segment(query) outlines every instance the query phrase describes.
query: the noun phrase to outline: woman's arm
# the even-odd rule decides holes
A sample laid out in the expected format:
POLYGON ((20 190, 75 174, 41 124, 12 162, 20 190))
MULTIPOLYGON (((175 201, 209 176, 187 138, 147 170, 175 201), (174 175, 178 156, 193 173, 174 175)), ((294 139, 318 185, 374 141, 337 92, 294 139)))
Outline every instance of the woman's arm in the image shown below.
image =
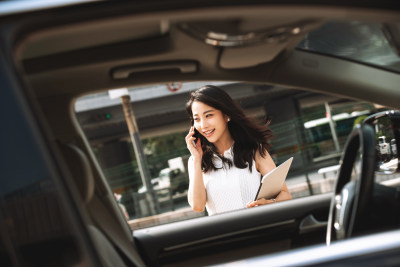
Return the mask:
POLYGON ((200 212, 204 211, 206 203, 206 190, 204 184, 201 168, 201 160, 196 160, 191 156, 188 161, 189 182, 188 197, 188 201, 193 210, 200 212))
POLYGON ((276 168, 276 166, 272 158, 268 152, 269 151, 265 151, 265 155, 264 157, 260 154, 258 150, 256 152, 255 158, 256 168, 259 173, 263 176, 275 168, 276 168))
POLYGON ((275 199, 277 202, 280 201, 291 200, 292 198, 292 197, 287 187, 286 183, 285 182, 282 186, 281 192, 277 195, 275 199))
POLYGON ((191 155, 188 161, 189 184, 188 193, 188 201, 193 210, 201 212, 205 210, 204 209, 206 204, 206 190, 204 184, 202 171, 201 164, 203 153, 201 146, 200 138, 197 139, 193 137, 194 133, 194 128, 193 125, 190 129, 188 134, 185 139, 187 144, 187 147, 191 154, 191 155), (193 145, 192 141, 196 141, 196 145, 193 145))
MULTIPOLYGON (((265 151, 265 155, 263 158, 257 149, 255 160, 257 169, 261 174, 263 176, 276 167, 276 166, 271 157, 267 151, 265 151)), ((263 198, 256 201, 250 201, 246 206, 247 208, 262 205, 274 203, 279 201, 283 201, 292 199, 291 195, 287 187, 286 183, 284 183, 281 189, 281 192, 277 195, 275 199, 265 199, 263 198)))

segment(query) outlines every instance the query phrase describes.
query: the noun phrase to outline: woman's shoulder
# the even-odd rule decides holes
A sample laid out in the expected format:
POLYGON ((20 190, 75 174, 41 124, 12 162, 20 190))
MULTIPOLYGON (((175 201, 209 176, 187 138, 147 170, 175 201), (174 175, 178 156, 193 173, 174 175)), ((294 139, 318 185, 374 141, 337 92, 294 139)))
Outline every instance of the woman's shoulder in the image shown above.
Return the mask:
POLYGON ((263 175, 276 167, 274 162, 272 158, 267 150, 264 150, 264 155, 262 155, 258 149, 257 149, 255 153, 255 157, 256 169, 263 175))

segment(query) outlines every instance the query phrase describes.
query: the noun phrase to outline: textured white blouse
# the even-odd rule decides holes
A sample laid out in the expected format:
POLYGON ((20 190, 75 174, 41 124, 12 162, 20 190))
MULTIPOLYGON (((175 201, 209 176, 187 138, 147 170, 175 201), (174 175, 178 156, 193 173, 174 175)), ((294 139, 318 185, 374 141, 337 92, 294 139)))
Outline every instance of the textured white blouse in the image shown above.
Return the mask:
MULTIPOLYGON (((213 161, 215 166, 220 169, 215 171, 211 170, 206 173, 203 173, 203 179, 207 195, 206 208, 209 215, 214 215, 216 214, 245 208, 247 203, 254 200, 260 184, 261 174, 256 169, 255 163, 253 159, 252 172, 249 171, 249 168, 241 169, 237 168, 233 164, 230 168, 226 163, 222 168, 223 162, 219 157, 214 156, 213 161)), ((193 178, 193 161, 190 157, 188 164, 189 176, 193 178)), ((228 150, 224 152, 224 157, 233 160, 232 147, 228 150)))

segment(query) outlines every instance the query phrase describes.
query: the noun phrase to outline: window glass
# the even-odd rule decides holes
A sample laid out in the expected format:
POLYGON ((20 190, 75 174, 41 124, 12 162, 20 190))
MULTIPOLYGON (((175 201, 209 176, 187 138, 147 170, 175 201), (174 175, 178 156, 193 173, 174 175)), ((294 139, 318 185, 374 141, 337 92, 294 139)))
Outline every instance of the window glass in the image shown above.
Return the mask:
POLYGON ((135 229, 208 215, 204 212, 193 212, 187 203, 187 190, 188 184, 187 161, 190 155, 184 140, 191 124, 184 108, 190 92, 206 84, 215 84, 221 87, 244 108, 248 116, 271 121, 270 127, 275 137, 271 141, 272 147, 270 153, 277 166, 293 155, 294 159, 286 181, 293 199, 316 194, 331 192, 337 175, 339 161, 347 136, 352 130, 355 124, 361 121, 366 116, 384 108, 369 103, 359 102, 301 91, 269 86, 227 82, 211 83, 213 82, 175 84, 177 90, 171 90, 171 84, 164 84, 145 87, 124 89, 129 96, 134 118, 137 123, 143 156, 141 159, 146 167, 148 176, 144 179, 138 163, 138 155, 129 132, 120 97, 112 99, 109 92, 85 96, 77 100, 75 107, 77 117, 113 191, 116 195, 118 201, 127 213, 129 225, 135 229), (145 181, 153 186, 154 194, 149 194, 145 181))
POLYGON ((395 47, 394 43, 391 41, 393 38, 392 34, 398 32, 399 28, 399 24, 393 25, 385 25, 367 22, 362 22, 355 21, 351 22, 331 22, 327 23, 317 30, 309 33, 298 46, 299 49, 315 52, 348 59, 363 63, 381 67, 396 72, 400 72, 400 58, 398 52, 400 49, 395 47))

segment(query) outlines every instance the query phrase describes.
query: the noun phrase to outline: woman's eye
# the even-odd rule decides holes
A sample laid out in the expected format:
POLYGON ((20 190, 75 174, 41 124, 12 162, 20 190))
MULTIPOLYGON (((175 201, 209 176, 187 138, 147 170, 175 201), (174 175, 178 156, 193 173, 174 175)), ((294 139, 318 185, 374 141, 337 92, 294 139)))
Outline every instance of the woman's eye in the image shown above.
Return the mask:
POLYGON ((207 113, 206 118, 211 117, 214 115, 212 114, 208 114, 207 113))

